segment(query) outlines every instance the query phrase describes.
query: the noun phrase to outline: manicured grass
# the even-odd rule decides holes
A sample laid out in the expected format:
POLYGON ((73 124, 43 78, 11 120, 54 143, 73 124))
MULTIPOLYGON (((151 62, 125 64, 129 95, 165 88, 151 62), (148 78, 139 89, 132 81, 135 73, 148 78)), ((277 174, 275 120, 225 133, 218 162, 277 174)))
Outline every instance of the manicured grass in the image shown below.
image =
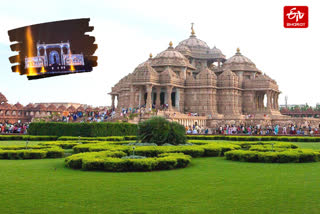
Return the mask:
POLYGON ((20 160, 0 160, 0 213, 246 213, 319 213, 320 207, 320 189, 320 163, 286 164, 271 164, 236 162, 224 160, 224 158, 198 158, 192 160, 191 166, 178 170, 132 173, 117 173, 80 171, 64 168, 64 159, 20 160))

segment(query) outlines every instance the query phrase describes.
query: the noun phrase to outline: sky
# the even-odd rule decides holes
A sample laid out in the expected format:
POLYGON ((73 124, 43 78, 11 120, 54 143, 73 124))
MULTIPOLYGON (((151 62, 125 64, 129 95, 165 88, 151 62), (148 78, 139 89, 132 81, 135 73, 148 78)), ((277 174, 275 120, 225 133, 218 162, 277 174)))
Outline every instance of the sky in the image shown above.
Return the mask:
POLYGON ((206 42, 211 48, 216 45, 228 58, 234 55, 238 46, 242 54, 252 60, 261 71, 277 81, 281 92, 279 99, 280 105, 285 103, 285 96, 288 96, 288 104, 308 104, 313 106, 320 102, 320 72, 319 68, 320 42, 320 0, 248 0, 174 1, 170 0, 154 1, 144 1, 72 0, 59 0, 51 1, 50 6, 42 0, 24 0, 1 1, 0 14, 1 21, 0 28, 0 90, 12 105, 18 102, 24 104, 42 102, 72 102, 100 106, 111 105, 111 98, 108 94, 113 86, 123 77, 133 71, 136 66, 148 59, 151 52, 154 56, 167 48, 171 40, 175 46, 181 41, 189 37, 191 24, 193 21, 197 38, 206 42), (76 18, 90 18, 90 25, 94 26, 94 30, 90 35, 95 36, 98 48, 95 54, 98 58, 98 66, 88 73, 67 75, 36 80, 27 80, 27 76, 22 76, 11 72, 11 65, 8 58, 14 54, 10 49, 10 44, 7 31, 19 27, 46 22, 76 18), (287 5, 305 5, 309 7, 309 27, 305 29, 287 29, 283 27, 283 7, 287 5))

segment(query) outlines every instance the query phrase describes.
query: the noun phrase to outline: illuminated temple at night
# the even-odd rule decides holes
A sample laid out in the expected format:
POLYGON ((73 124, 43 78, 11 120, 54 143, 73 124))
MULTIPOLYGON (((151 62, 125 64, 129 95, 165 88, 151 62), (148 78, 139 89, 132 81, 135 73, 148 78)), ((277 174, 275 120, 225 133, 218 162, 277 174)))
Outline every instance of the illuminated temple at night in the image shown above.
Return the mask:
MULTIPOLYGON (((123 109, 136 108, 143 105, 148 112, 151 108, 160 109, 164 104, 169 108, 165 111, 159 111, 159 114, 186 126, 197 124, 210 127, 215 127, 221 124, 258 124, 269 125, 273 124, 304 123, 305 119, 296 119, 280 114, 278 101, 280 92, 277 82, 257 68, 251 60, 242 54, 238 47, 234 55, 228 58, 216 47, 210 48, 207 43, 197 38, 192 25, 190 36, 175 46, 170 42, 169 47, 154 57, 151 54, 148 60, 140 64, 130 73, 115 84, 110 93, 113 107, 117 98, 117 107, 118 113, 123 109), (190 117, 190 113, 197 113, 199 117, 190 117)), ((309 119, 310 124, 319 123, 317 119, 309 119)))

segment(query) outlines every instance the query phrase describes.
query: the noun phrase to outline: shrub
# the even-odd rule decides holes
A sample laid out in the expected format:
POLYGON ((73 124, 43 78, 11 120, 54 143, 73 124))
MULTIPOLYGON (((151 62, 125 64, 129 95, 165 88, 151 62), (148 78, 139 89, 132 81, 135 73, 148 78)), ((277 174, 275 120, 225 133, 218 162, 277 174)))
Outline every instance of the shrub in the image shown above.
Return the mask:
POLYGON ((75 154, 70 156, 65 159, 65 165, 70 168, 78 169, 82 168, 83 159, 92 159, 104 157, 104 158, 109 157, 115 157, 119 158, 125 156, 126 154, 126 153, 119 151, 105 151, 103 152, 97 152, 85 153, 75 154))
POLYGON ((164 153, 158 157, 147 158, 143 159, 122 159, 118 158, 126 154, 122 152, 113 152, 109 151, 107 152, 101 152, 83 153, 74 155, 67 157, 65 161, 65 165, 70 168, 76 169, 91 170, 100 170, 117 172, 136 171, 164 170, 178 168, 186 167, 191 161, 191 157, 187 155, 180 153, 164 153))
POLYGON ((48 152, 47 153, 46 158, 60 158, 64 157, 64 150, 58 147, 56 148, 49 148, 44 150, 48 152))
POLYGON ((47 151, 41 150, 0 150, 0 159, 41 159, 46 157, 47 153, 47 151))
POLYGON ((5 141, 16 140, 20 140, 37 141, 46 141, 57 140, 58 137, 56 136, 39 136, 23 135, 0 135, 0 141, 5 141))
POLYGON ((232 142, 235 144, 241 146, 241 148, 248 149, 249 149, 253 146, 258 145, 266 145, 270 146, 271 149, 272 145, 272 143, 274 147, 285 148, 297 148, 299 147, 295 144, 283 142, 265 141, 267 142, 259 141, 253 141, 249 142, 249 141, 247 142, 232 142))
POLYGON ((80 144, 79 143, 75 141, 55 141, 53 142, 47 142, 39 143, 39 145, 46 146, 56 146, 60 147, 64 149, 71 149, 75 146, 80 144))
POLYGON ((251 151, 238 150, 230 151, 225 153, 226 160, 240 161, 253 162, 276 163, 293 163, 312 162, 319 161, 320 159, 320 152, 318 151, 311 150, 307 149, 288 149, 290 150, 282 151, 269 152, 251 151))
MULTIPOLYGON (((155 157, 161 154, 166 153, 183 153, 190 156, 195 157, 199 157, 206 156, 208 157, 223 156, 225 152, 232 150, 241 148, 239 145, 223 143, 212 143, 207 145, 179 146, 137 146, 135 149, 135 154, 141 156, 151 157, 155 157)), ((109 151, 121 151, 127 153, 128 155, 132 154, 132 146, 123 146, 107 143, 100 143, 96 144, 83 144, 74 146, 73 149, 74 153, 88 152, 109 151)))
POLYGON ((64 150, 58 147, 38 146, 31 146, 26 149, 26 147, 24 146, 4 146, 0 147, 0 159, 32 159, 53 158, 62 158, 64 155, 64 150))
MULTIPOLYGON (((81 141, 79 142, 88 141, 124 141, 125 139, 125 137, 121 136, 117 136, 101 137, 81 137, 67 136, 63 136, 58 138, 59 141, 81 141)), ((129 138, 132 136, 128 136, 129 138)))
POLYGON ((154 143, 158 145, 161 145, 167 143, 174 144, 172 145, 184 144, 186 143, 185 128, 181 125, 175 122, 170 122, 164 118, 162 117, 153 117, 150 119, 139 123, 138 128, 138 140, 139 140, 143 143, 154 143))
POLYGON ((315 137, 305 136, 307 137, 301 136, 242 136, 224 135, 187 135, 187 139, 200 140, 222 140, 241 141, 277 141, 296 142, 320 142, 320 137, 315 137))
POLYGON ((66 136, 73 136, 94 137, 117 136, 136 135, 137 131, 137 125, 128 123, 114 123, 110 122, 88 123, 75 123, 53 122, 34 122, 29 125, 28 133, 32 135, 43 135, 66 136))

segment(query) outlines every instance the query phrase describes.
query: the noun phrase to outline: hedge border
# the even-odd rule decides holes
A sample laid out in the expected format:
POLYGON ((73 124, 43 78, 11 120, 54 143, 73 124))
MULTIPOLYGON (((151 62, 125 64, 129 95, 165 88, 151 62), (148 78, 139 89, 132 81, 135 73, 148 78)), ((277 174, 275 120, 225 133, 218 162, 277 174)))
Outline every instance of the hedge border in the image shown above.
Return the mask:
POLYGON ((116 172, 125 172, 144 171, 163 170, 167 170, 187 167, 191 161, 191 157, 187 155, 180 153, 165 153, 160 155, 156 157, 152 157, 143 159, 122 159, 118 156, 125 156, 123 152, 112 152, 109 151, 105 152, 100 152, 86 153, 78 154, 70 156, 65 159, 65 166, 73 169, 92 170, 98 170, 116 172))
POLYGON ((60 158, 64 157, 64 150, 58 147, 38 146, 31 146, 26 149, 26 147, 24 146, 1 146, 0 149, 0 159, 33 159, 54 158, 60 158))
POLYGON ((268 152, 258 151, 244 151, 246 150, 230 151, 225 153, 225 156, 227 160, 247 162, 251 162, 272 163, 296 163, 315 162, 320 161, 320 152, 318 151, 307 149, 293 149, 295 150, 289 149, 291 150, 281 151, 268 152))
POLYGON ((198 140, 218 140, 237 141, 274 141, 293 142, 320 142, 320 137, 313 137, 307 136, 309 137, 299 136, 244 136, 224 135, 187 135, 187 139, 198 140))
POLYGON ((95 137, 118 136, 129 136, 136 135, 138 128, 136 124, 126 123, 103 122, 83 123, 76 123, 54 122, 34 122, 29 125, 28 132, 31 135, 43 135, 66 136, 72 136, 95 137))

